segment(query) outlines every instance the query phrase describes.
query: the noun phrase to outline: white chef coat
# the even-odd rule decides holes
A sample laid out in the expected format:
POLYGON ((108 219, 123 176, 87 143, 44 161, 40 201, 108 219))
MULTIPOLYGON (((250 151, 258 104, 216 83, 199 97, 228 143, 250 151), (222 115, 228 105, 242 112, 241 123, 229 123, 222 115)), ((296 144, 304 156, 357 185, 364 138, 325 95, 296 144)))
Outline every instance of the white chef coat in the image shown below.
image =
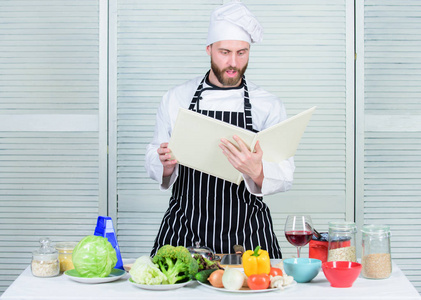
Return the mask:
MULTIPOLYGON (((203 76, 201 76, 184 83, 169 90, 163 97, 157 112, 154 135, 151 143, 147 146, 145 158, 145 167, 149 176, 160 184, 160 189, 165 190, 169 189, 178 177, 178 168, 176 167, 172 175, 163 179, 163 167, 158 157, 157 150, 161 143, 169 142, 180 106, 187 109, 196 90, 203 76)), ((275 96, 252 83, 247 81, 252 112, 253 129, 260 131, 279 123, 287 118, 285 108, 281 101, 275 96)), ((257 196, 261 196, 289 190, 292 185, 295 167, 293 157, 278 163, 268 162, 263 160, 263 170, 264 176, 262 187, 257 186, 249 176, 243 174, 244 181, 249 192, 257 196)), ((230 88, 220 88, 213 85, 206 81, 200 102, 200 109, 207 110, 244 111, 244 91, 242 87, 230 88)))

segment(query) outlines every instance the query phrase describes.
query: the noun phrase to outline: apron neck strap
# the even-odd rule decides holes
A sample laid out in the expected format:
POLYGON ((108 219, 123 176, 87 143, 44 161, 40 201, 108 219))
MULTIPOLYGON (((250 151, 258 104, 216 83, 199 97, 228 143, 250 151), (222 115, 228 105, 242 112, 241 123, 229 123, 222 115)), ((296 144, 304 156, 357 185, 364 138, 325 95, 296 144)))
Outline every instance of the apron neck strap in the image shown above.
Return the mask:
POLYGON ((244 111, 245 119, 246 129, 253 131, 256 131, 253 129, 252 122, 252 118, 251 109, 252 107, 250 102, 247 84, 245 78, 244 74, 243 76, 244 88, 244 111))
POLYGON ((206 79, 209 75, 210 73, 210 69, 205 75, 198 86, 190 104, 189 109, 190 110, 194 110, 194 108, 196 105, 197 103, 197 111, 199 111, 199 101, 201 97, 201 94, 203 89, 203 85, 206 79))
MULTIPOLYGON (((248 89, 245 77, 243 74, 242 81, 243 79, 244 99, 244 115, 246 127, 246 129, 253 131, 254 131, 252 124, 252 118, 251 109, 252 107, 250 102, 248 89)), ((190 104, 189 109, 190 110, 194 110, 194 109, 196 105, 196 111, 200 111, 199 107, 199 103, 201 99, 202 99, 201 94, 203 90, 203 86, 205 81, 208 77, 210 73, 210 69, 203 78, 198 86, 190 104)))

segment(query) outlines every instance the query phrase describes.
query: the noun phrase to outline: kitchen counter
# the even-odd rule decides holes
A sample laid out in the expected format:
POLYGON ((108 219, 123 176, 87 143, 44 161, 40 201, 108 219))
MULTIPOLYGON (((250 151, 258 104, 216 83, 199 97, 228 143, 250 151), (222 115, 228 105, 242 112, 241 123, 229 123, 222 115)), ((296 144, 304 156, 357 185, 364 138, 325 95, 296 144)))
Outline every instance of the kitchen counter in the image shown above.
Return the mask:
POLYGON ((179 289, 166 291, 154 291, 144 290, 132 285, 128 280, 128 274, 116 281, 107 283, 89 284, 76 282, 63 275, 50 278, 38 278, 31 275, 30 266, 17 278, 3 294, 0 299, 4 300, 9 299, 134 299, 152 299, 156 300, 163 299, 169 300, 176 299, 240 299, 252 298, 267 299, 321 299, 325 300, 332 299, 380 299, 384 300, 391 299, 395 300, 416 299, 421 299, 421 297, 396 264, 393 264, 393 271, 390 278, 381 280, 371 280, 359 277, 351 288, 332 288, 321 270, 317 277, 309 283, 299 283, 286 289, 260 293, 241 293, 223 292, 208 288, 195 282, 179 289))

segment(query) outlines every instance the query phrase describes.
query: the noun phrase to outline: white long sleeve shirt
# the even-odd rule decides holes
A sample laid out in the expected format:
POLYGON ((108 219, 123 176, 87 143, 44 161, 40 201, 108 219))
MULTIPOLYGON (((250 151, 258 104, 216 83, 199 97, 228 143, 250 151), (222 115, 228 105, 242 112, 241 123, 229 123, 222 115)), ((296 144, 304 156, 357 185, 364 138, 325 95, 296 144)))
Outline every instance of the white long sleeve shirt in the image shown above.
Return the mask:
MULTIPOLYGON (((198 77, 185 83, 170 89, 163 97, 156 116, 156 121, 154 135, 151 143, 147 146, 145 158, 145 167, 149 176, 160 184, 160 189, 165 190, 169 189, 178 177, 178 170, 177 166, 171 176, 163 178, 163 167, 158 157, 157 150, 161 143, 169 142, 178 112, 180 107, 187 109, 200 82, 203 77, 198 77)), ((252 106, 252 123, 255 130, 260 131, 272 126, 286 119, 287 117, 284 106, 278 98, 252 83, 247 80, 250 102, 252 106)), ((293 157, 278 163, 269 162, 263 161, 263 170, 264 176, 262 187, 257 186, 252 179, 243 173, 244 182, 249 192, 257 196, 268 195, 289 190, 292 185, 295 167, 293 157)), ((240 112, 244 111, 244 90, 242 87, 234 88, 222 88, 216 87, 207 82, 203 86, 202 98, 199 106, 201 110, 228 111, 236 111, 240 112)))

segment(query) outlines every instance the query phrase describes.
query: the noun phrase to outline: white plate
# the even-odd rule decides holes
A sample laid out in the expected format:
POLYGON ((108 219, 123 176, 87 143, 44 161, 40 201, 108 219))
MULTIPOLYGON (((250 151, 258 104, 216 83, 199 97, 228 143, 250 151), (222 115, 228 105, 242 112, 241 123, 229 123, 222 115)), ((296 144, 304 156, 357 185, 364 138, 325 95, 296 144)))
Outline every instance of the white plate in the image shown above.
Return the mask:
POLYGON ((77 282, 86 283, 96 284, 97 283, 104 283, 118 280, 126 274, 126 271, 119 269, 113 269, 110 274, 106 277, 101 278, 97 277, 91 278, 81 277, 79 273, 74 269, 64 271, 64 275, 70 279, 77 282))
POLYGON ((133 278, 129 278, 129 282, 136 287, 148 290, 162 290, 160 291, 167 290, 171 290, 180 288, 185 286, 190 283, 191 283, 191 280, 187 282, 174 284, 170 284, 154 285, 148 285, 135 283, 132 279, 133 278))
MULTIPOLYGON (((211 285, 207 283, 203 283, 199 281, 198 281, 201 285, 211 289, 217 290, 223 292, 242 293, 261 293, 277 291, 282 291, 281 289, 275 288, 271 288, 260 290, 252 290, 248 288, 243 288, 239 290, 230 290, 223 288, 218 288, 211 285)), ((287 289, 297 284, 297 283, 298 282, 294 281, 289 285, 284 287, 284 289, 287 289)))

